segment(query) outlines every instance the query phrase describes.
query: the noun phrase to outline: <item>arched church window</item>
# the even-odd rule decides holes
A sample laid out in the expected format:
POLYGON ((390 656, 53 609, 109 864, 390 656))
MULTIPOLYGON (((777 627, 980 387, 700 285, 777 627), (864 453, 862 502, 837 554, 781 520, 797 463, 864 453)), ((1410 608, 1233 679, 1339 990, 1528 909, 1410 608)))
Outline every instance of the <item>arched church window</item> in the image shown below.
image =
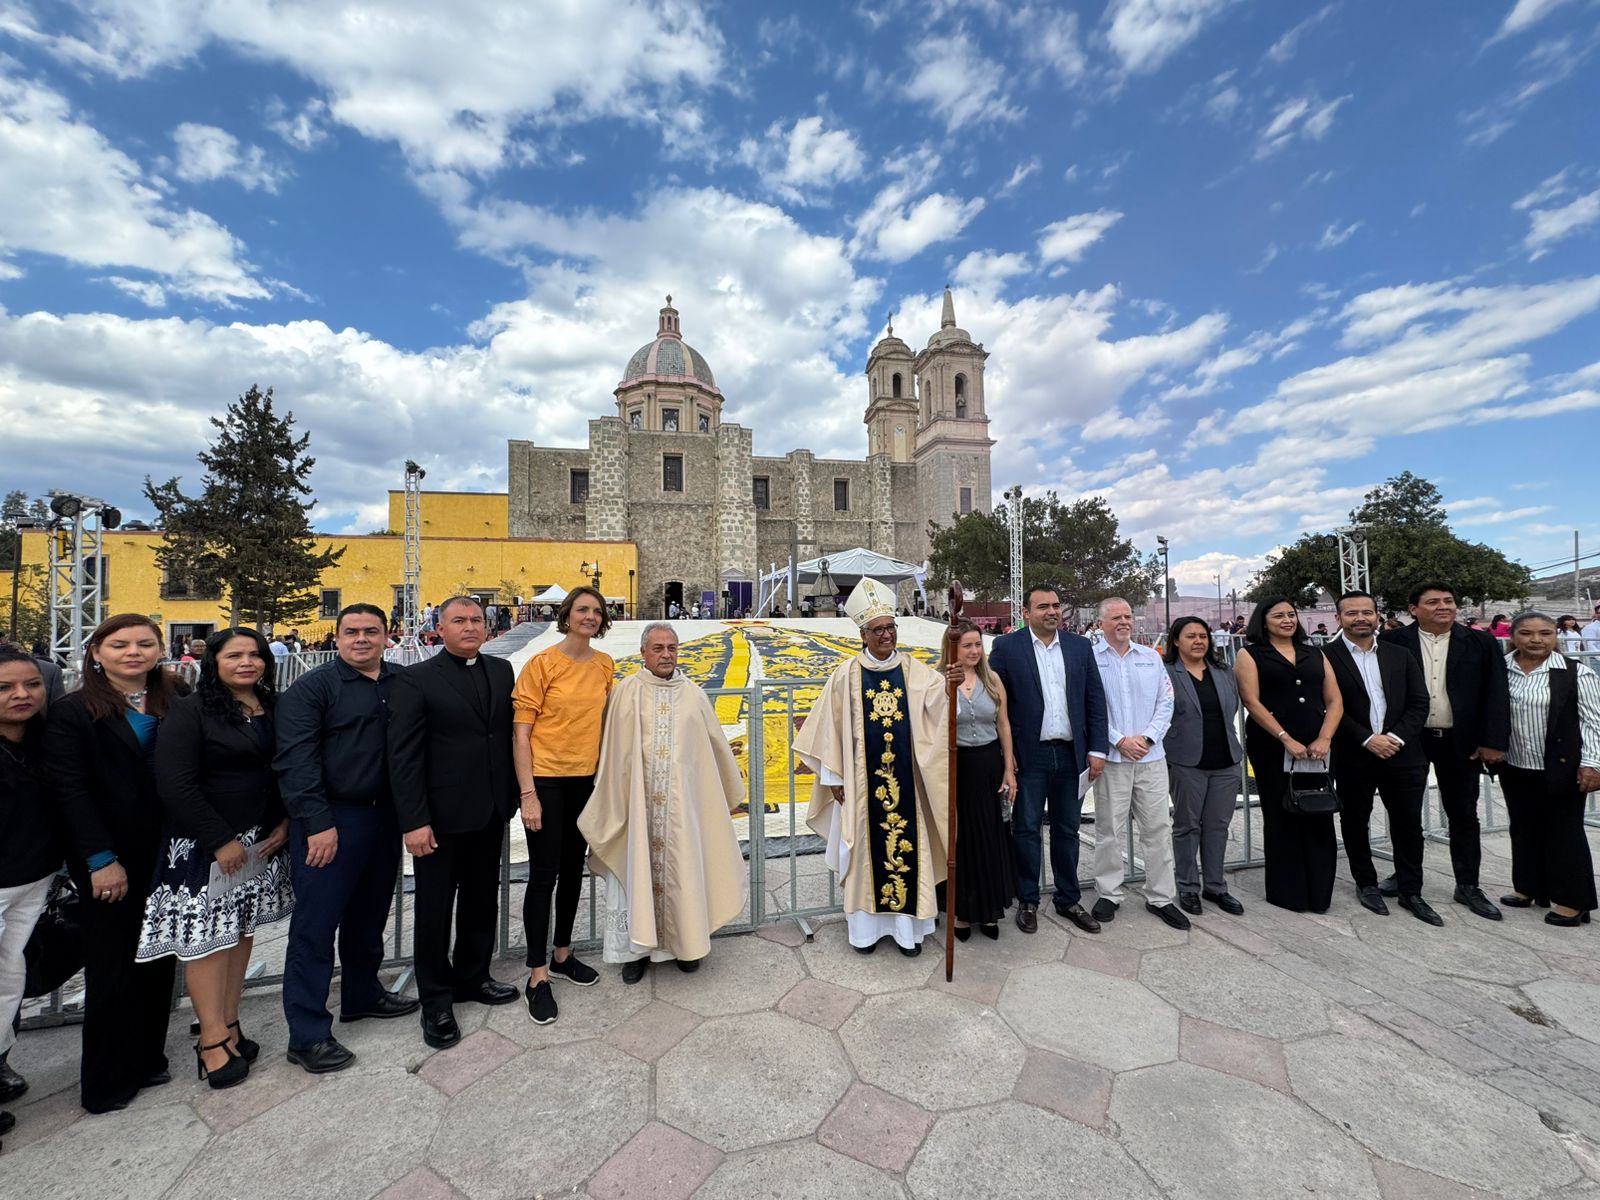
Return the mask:
POLYGON ((642 429, 642 410, 635 408, 630 411, 629 416, 629 420, 630 426, 634 429, 642 429))
POLYGON ((701 433, 709 433, 711 430, 711 423, 709 415, 701 414, 698 418, 698 431, 701 433))
POLYGON ((965 418, 967 414, 966 381, 964 374, 957 374, 954 379, 955 403, 955 410, 957 418, 965 418))
POLYGON ((901 398, 903 386, 901 374, 896 373, 892 375, 891 385, 893 398, 901 398))
POLYGON ((664 431, 676 433, 679 429, 679 410, 675 408, 662 408, 662 427, 664 431))

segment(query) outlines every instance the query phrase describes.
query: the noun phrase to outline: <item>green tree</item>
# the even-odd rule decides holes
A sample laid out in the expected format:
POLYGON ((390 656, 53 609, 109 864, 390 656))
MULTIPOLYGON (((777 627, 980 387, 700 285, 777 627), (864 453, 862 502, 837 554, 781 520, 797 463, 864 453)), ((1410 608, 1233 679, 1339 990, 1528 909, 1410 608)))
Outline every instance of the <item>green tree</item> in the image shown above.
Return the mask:
MULTIPOLYGON (((1135 605, 1149 596, 1161 578, 1157 559, 1142 559, 1130 540, 1120 536, 1118 520, 1102 498, 1093 497, 1064 504, 1053 491, 1042 497, 1025 497, 1022 502, 1023 587, 1050 581, 1060 587, 1064 606, 1088 607, 1111 595, 1126 595, 1135 605)), ((955 578, 978 599, 1003 600, 1010 592, 1008 506, 1002 502, 991 515, 978 512, 955 517, 948 526, 930 521, 930 583, 942 588, 955 578)))
POLYGON ((310 618, 316 612, 321 574, 341 559, 345 548, 318 551, 308 515, 315 505, 308 481, 315 460, 305 454, 311 435, 295 436, 293 412, 280 417, 274 412, 272 389, 263 393, 255 385, 219 418, 210 419, 218 434, 210 447, 196 456, 206 470, 198 496, 185 496, 176 477, 157 485, 146 477, 144 493, 157 512, 164 536, 156 559, 169 578, 183 578, 195 589, 216 588, 222 593, 230 623, 269 625, 310 618))
MULTIPOLYGON (((1403 609, 1414 586, 1435 580, 1452 584, 1467 602, 1525 597, 1531 589, 1531 572, 1492 547, 1461 539, 1448 526, 1441 493, 1434 484, 1406 471, 1369 492, 1350 514, 1352 524, 1361 527, 1367 539, 1372 590, 1386 609, 1403 609)), ((1334 533, 1306 533, 1269 560, 1267 567, 1254 578, 1247 594, 1252 601, 1273 594, 1286 594, 1304 606, 1314 603, 1320 589, 1336 595, 1340 589, 1337 537, 1334 533)))

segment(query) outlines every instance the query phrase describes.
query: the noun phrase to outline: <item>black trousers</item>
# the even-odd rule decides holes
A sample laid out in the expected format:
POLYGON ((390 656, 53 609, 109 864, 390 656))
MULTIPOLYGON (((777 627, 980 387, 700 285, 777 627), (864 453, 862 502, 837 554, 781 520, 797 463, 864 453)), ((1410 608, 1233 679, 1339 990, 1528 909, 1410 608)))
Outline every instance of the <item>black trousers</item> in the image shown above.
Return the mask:
POLYGON ((489 979, 495 940, 501 853, 506 825, 496 818, 480 831, 434 834, 439 846, 432 853, 414 860, 414 961, 419 995, 425 1012, 434 1013, 450 1009, 458 991, 468 989, 489 979), (454 949, 451 953, 452 910, 455 924, 454 949))
POLYGON ((542 828, 537 832, 525 830, 528 848, 528 881, 524 898, 524 920, 529 969, 546 965, 547 945, 551 939, 551 903, 554 890, 554 917, 553 944, 558 947, 570 947, 583 881, 587 844, 576 825, 593 789, 593 775, 578 777, 535 777, 535 788, 542 809, 542 828))
POLYGON ((1352 876, 1358 887, 1376 886, 1378 879, 1370 848, 1370 825, 1376 791, 1388 815, 1396 881, 1400 895, 1421 895, 1424 848, 1422 813, 1427 773, 1425 764, 1394 766, 1362 748, 1346 753, 1337 766, 1334 783, 1341 803, 1341 832, 1352 876))
POLYGON ((338 840, 334 861, 320 868, 306 866, 307 834, 303 820, 290 821, 290 863, 296 903, 289 930, 284 970, 283 1001, 291 1048, 306 1048, 332 1036, 332 1018, 326 1004, 333 973, 336 938, 342 975, 340 1003, 344 1012, 362 1012, 377 1000, 381 987, 377 976, 384 957, 384 930, 393 900, 402 838, 391 806, 334 805, 331 811, 338 840))
POLYGON ((1458 886, 1478 887, 1482 855, 1479 810, 1481 772, 1479 762, 1456 751, 1451 730, 1424 731, 1422 737, 1424 751, 1435 772, 1441 803, 1449 823, 1449 845, 1454 877, 1458 886))
MULTIPOLYGON (((134 957, 142 928, 146 888, 131 886, 125 899, 114 903, 96 902, 86 874, 73 873, 79 889, 85 985, 80 1078, 82 1107, 91 1112, 105 1112, 131 1100, 145 1080, 169 1068, 165 1049, 173 998, 176 958, 171 956, 137 964, 134 957)), ((129 871, 130 882, 154 873, 129 871)))
POLYGON ((1587 912, 1598 908, 1593 860, 1584 823, 1585 796, 1573 785, 1555 792, 1549 788, 1544 772, 1501 765, 1499 777, 1510 821, 1513 887, 1522 895, 1587 912))

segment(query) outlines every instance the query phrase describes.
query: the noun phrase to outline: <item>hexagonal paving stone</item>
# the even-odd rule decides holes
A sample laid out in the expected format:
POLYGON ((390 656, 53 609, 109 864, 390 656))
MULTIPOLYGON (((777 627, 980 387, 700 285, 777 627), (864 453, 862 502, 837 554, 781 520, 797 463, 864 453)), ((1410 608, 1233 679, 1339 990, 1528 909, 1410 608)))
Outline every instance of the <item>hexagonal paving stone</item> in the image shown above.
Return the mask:
POLYGON ((1010 1094, 1025 1057, 1024 1047, 994 1011, 948 994, 917 992, 869 998, 840 1030, 841 1038, 862 1079, 923 1107, 938 1110, 970 1106, 1002 1099, 1010 1094))
POLYGON ((1485 922, 1458 905, 1440 905, 1447 922, 1440 928, 1429 928, 1392 905, 1392 917, 1353 921, 1354 932, 1366 944, 1440 974, 1509 985, 1521 985, 1551 975, 1549 967, 1533 951, 1507 938, 1486 935, 1485 922))
POLYGON ((125 1111, 78 1121, 54 1137, 11 1150, 11 1138, 0 1166, 0 1188, 9 1196, 63 1197, 70 1192, 154 1200, 165 1195, 207 1143, 210 1129, 184 1104, 166 1104, 140 1111, 125 1111))
MULTIPOLYGON (((1009 970, 1045 962, 1060 961, 1067 949, 1069 936, 1064 929, 1052 923, 1040 920, 1037 932, 1031 935, 1022 933, 1011 919, 1003 919, 999 924, 1000 937, 992 940, 976 930, 966 943, 958 943, 956 947, 956 971, 958 975, 964 972, 982 975, 998 970, 1009 970)), ((941 953, 943 945, 943 926, 936 933, 941 953)))
POLYGON ((891 940, 881 941, 874 953, 861 955, 849 943, 845 926, 841 920, 817 929, 814 940, 800 949, 807 971, 814 977, 870 995, 920 988, 928 976, 933 956, 942 953, 942 943, 932 936, 925 940, 923 954, 910 958, 901 953, 891 940))
POLYGON ((1285 1049, 1293 1092, 1317 1111, 1343 1126, 1375 1152, 1393 1161, 1508 1197, 1530 1197, 1577 1176, 1578 1168, 1532 1109, 1454 1069, 1406 1047, 1385 1042, 1330 1036, 1290 1043, 1285 1049))
MULTIPOLYGON (((593 954, 590 963, 600 974, 599 983, 587 988, 578 988, 559 978, 551 983, 560 1016, 554 1023, 542 1026, 530 1022, 523 999, 487 1010, 486 1027, 524 1047, 536 1048, 606 1036, 651 1002, 651 989, 648 984, 626 985, 621 982, 620 967, 600 962, 598 954, 593 954)), ((519 988, 526 982, 527 973, 525 969, 518 975, 500 976, 514 980, 519 988)), ((459 1018, 462 1013, 482 1006, 458 1005, 455 1010, 459 1018)))
POLYGON ((770 1011, 742 1016, 716 1018, 706 1022, 660 1059, 656 1068, 657 1114, 661 1119, 726 1152, 811 1135, 844 1094, 852 1079, 849 1063, 832 1034, 800 1021, 770 1011))
POLYGON ((714 938, 711 952, 696 972, 684 973, 670 962, 652 966, 656 998, 707 1017, 754 1011, 771 1007, 805 976, 794 950, 762 938, 750 937, 714 938))
POLYGON ((1045 964, 1012 972, 999 1002, 999 1012, 1025 1043, 1117 1072, 1174 1060, 1178 1055, 1179 1013, 1138 983, 1063 964, 1045 964))
POLYGON ((781 1197, 785 1200, 904 1200, 905 1192, 893 1177, 865 1164, 811 1142, 796 1142, 766 1148, 726 1161, 695 1195, 697 1200, 751 1200, 781 1197))
POLYGON ((1280 1200, 1287 1196, 1335 1195, 1352 1200, 1378 1200, 1378 1187, 1364 1150, 1347 1136, 1288 1097, 1257 1084, 1186 1063, 1171 1063, 1117 1076, 1109 1114, 1118 1125, 1121 1143, 1175 1200, 1209 1200, 1222 1195, 1244 1200, 1280 1200), (1196 1152, 1202 1147, 1217 1148, 1213 1153, 1196 1152))
MULTIPOLYGON (((1096 935, 1076 934, 1071 935, 1094 938, 1102 943, 1138 950, 1147 950, 1186 944, 1190 936, 1189 931, 1174 929, 1146 910, 1141 896, 1130 894, 1112 921, 1102 923, 1102 932, 1096 935)), ((1053 925, 1069 931, 1075 928, 1066 918, 1054 912, 1048 900, 1041 905, 1039 916, 1042 929, 1047 919, 1053 925)), ((1086 909, 1092 908, 1095 899, 1091 890, 1085 893, 1083 904, 1086 909)))
POLYGON ((1328 1027, 1325 1002, 1318 992, 1267 965, 1207 938, 1207 943, 1145 953, 1140 967, 1139 981, 1189 1016, 1271 1038, 1287 1038, 1325 1031, 1328 1027))
POLYGON ((453 1098, 429 1150, 429 1163, 438 1173, 475 1200, 512 1200, 535 1192, 556 1193, 576 1187, 622 1147, 646 1122, 649 1098, 649 1066, 602 1042, 588 1042, 523 1053, 453 1098))
POLYGON ((326 1079, 212 1141, 171 1197, 204 1200, 219 1196, 321 1199, 333 1195, 372 1195, 402 1177, 424 1157, 446 1102, 439 1092, 411 1074, 392 1067, 382 1072, 349 1071, 326 1079))
POLYGON ((1522 990, 1541 1010, 1569 1032, 1590 1042, 1600 1043, 1600 985, 1569 980, 1551 979, 1529 984, 1522 990))
POLYGON ((1114 1197, 1118 1200, 1154 1200, 1159 1195, 1132 1159, 1112 1139, 1076 1123, 1027 1104, 1006 1102, 986 1108, 947 1114, 939 1118, 908 1171, 907 1182, 919 1200, 970 1200, 981 1197, 1009 1200, 1038 1197, 1114 1197))

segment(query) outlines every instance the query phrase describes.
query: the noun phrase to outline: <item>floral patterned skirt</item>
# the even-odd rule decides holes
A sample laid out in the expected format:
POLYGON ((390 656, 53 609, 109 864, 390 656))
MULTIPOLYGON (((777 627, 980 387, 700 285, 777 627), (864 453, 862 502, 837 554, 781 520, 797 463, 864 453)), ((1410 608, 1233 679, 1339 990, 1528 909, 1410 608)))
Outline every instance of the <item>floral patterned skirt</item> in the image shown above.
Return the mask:
MULTIPOLYGON (((173 955, 188 962, 236 946, 243 938, 252 936, 257 926, 279 921, 291 913, 294 902, 286 847, 272 858, 258 876, 214 898, 209 893, 209 876, 214 859, 191 838, 168 836, 164 841, 152 891, 147 901, 136 959, 142 961, 173 955)), ((238 838, 247 849, 267 832, 257 825, 238 838)))

